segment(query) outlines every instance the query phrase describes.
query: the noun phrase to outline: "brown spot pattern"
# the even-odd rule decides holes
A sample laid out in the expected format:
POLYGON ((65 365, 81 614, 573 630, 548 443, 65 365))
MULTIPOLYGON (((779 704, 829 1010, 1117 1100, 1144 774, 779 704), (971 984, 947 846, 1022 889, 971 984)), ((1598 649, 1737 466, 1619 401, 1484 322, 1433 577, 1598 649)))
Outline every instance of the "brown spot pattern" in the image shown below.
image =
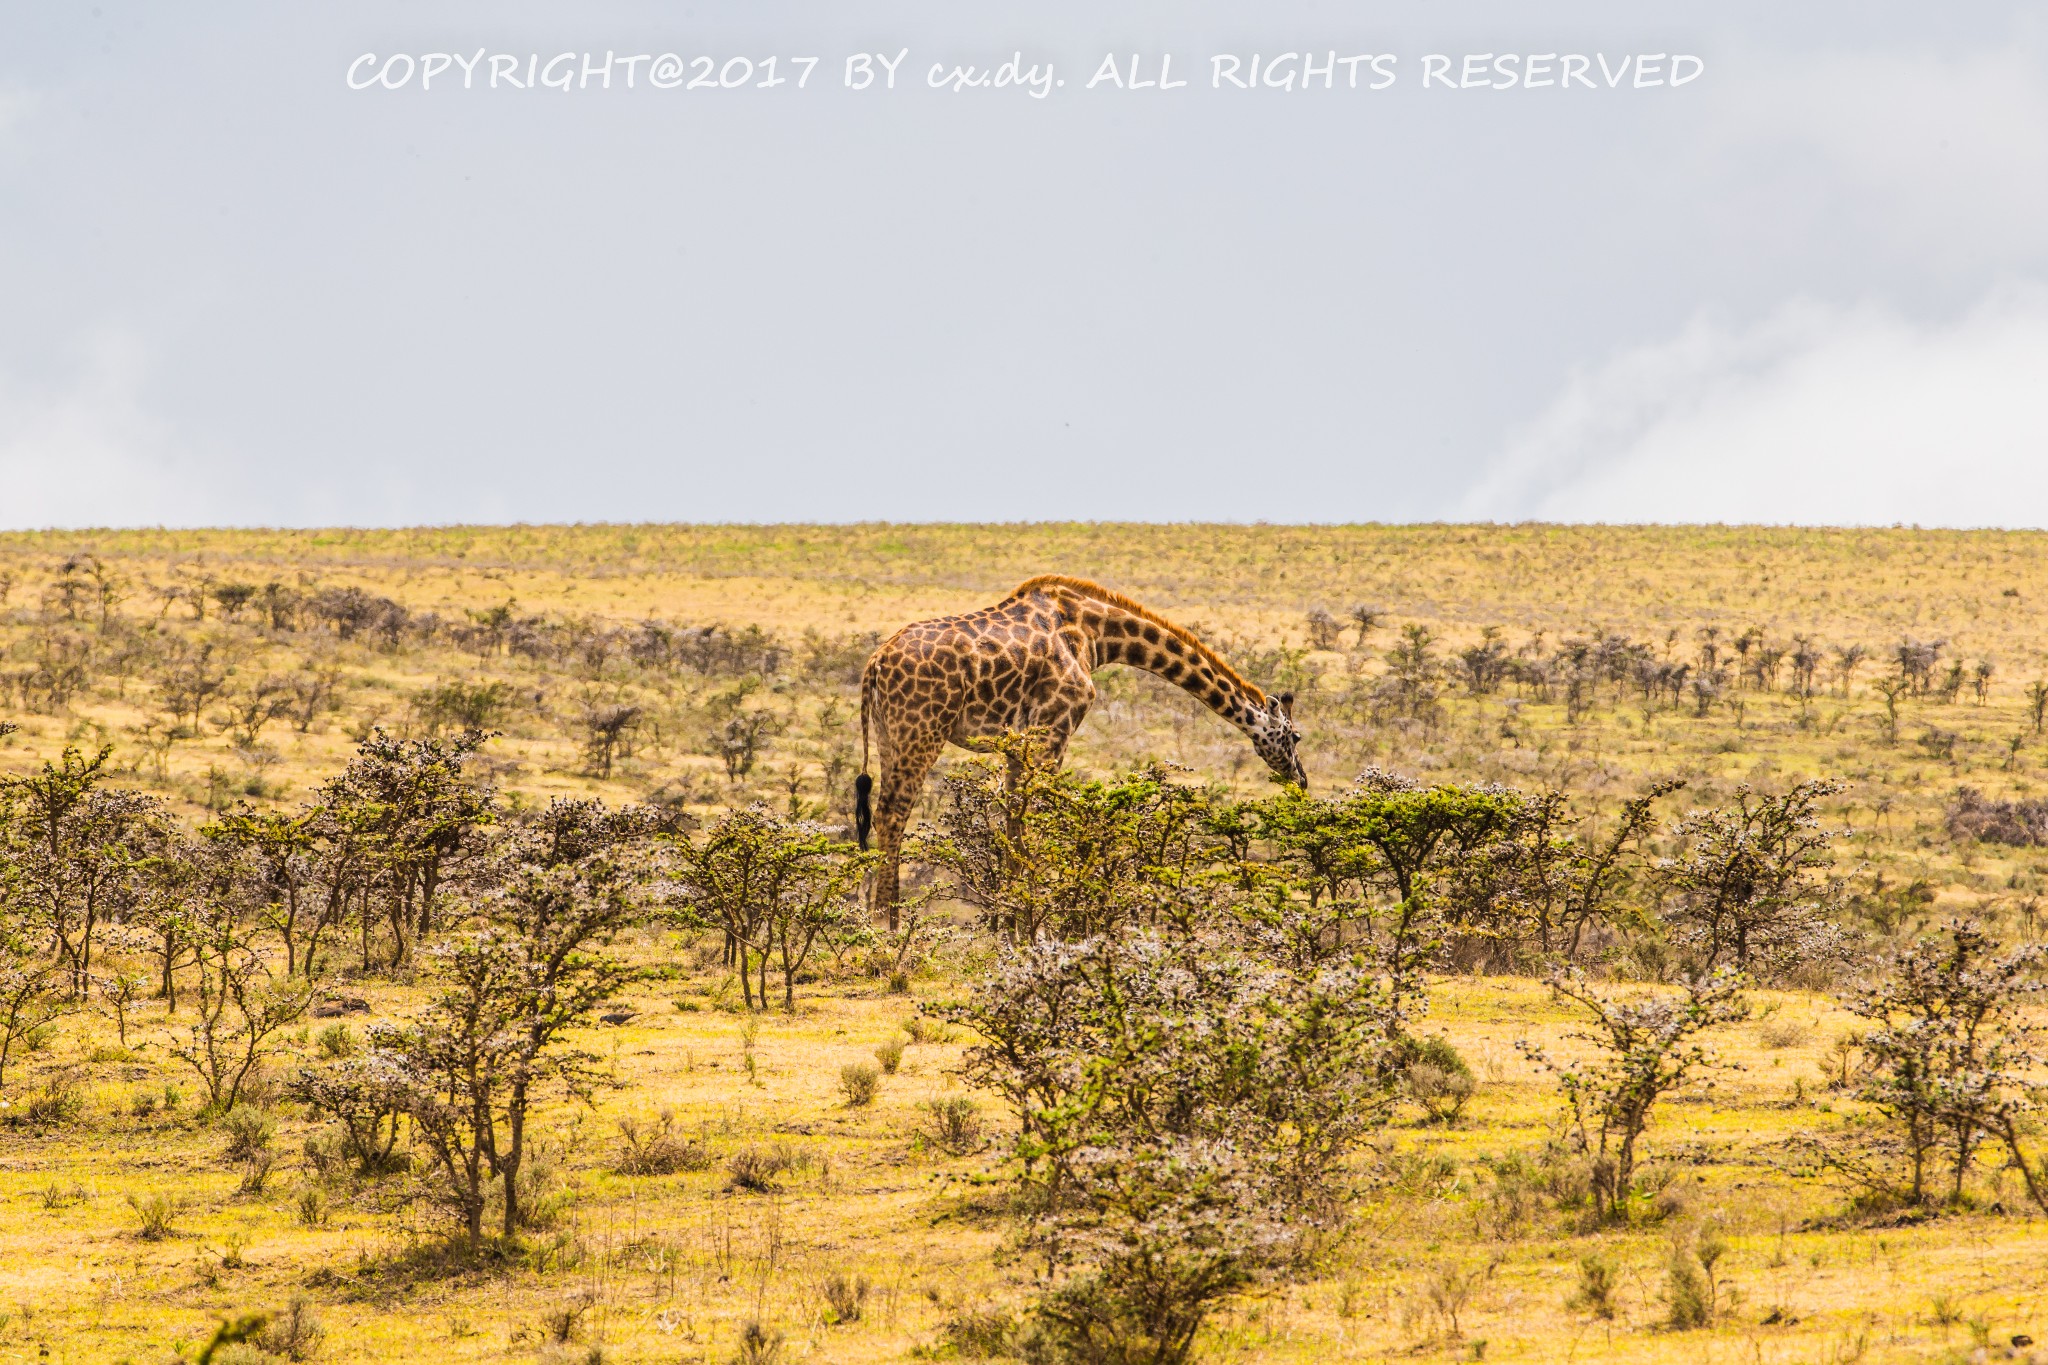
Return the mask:
POLYGON ((1240 728, 1265 708, 1266 698, 1189 633, 1129 600, 1083 580, 1046 577, 1030 580, 998 606, 907 625, 883 644, 867 663, 862 680, 863 761, 870 733, 879 751, 880 773, 874 796, 874 831, 881 858, 873 889, 873 906, 887 912, 893 928, 898 891, 898 861, 903 835, 928 772, 947 742, 978 750, 1004 734, 1042 726, 1048 737, 1047 759, 1057 765, 1097 694, 1090 673, 1097 667, 1119 663, 1153 672, 1183 687, 1240 728))

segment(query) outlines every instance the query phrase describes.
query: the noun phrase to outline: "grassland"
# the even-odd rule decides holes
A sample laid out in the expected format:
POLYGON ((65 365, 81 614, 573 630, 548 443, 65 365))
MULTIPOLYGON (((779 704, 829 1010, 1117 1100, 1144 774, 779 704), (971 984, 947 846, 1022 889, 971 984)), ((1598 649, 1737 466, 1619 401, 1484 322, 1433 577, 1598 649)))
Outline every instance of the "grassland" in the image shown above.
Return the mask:
MULTIPOLYGON (((1977 913, 2012 938, 2037 932, 2041 850, 1957 840, 1945 818, 1959 786, 2010 799, 2038 794, 2044 743, 2027 689, 2048 672, 2048 535, 1885 530, 1389 527, 509 527, 381 532, 123 532, 0 536, 0 714, 21 727, 0 746, 0 770, 24 772, 67 745, 111 744, 125 782, 158 792, 196 822, 232 799, 291 806, 339 768, 372 724, 417 734, 448 725, 448 685, 491 686, 494 778, 524 799, 573 791, 710 809, 757 798, 819 815, 841 811, 858 743, 851 674, 872 631, 987 602, 1036 571, 1094 576, 1195 627, 1259 678, 1296 687, 1312 783, 1327 791, 1372 762, 1420 776, 1560 785, 1600 809, 1661 776, 1687 779, 1669 811, 1810 775, 1841 779, 1839 871, 1872 950, 1955 912, 1977 913), (1652 664, 1692 664, 1753 628, 1766 648, 1807 636, 1829 661, 1806 690, 1731 676, 1714 697, 1645 695, 1626 679, 1601 681, 1575 706, 1560 685, 1467 689, 1450 666, 1495 627, 1509 656, 1550 660, 1567 641, 1628 638, 1652 664), (410 626, 349 636, 315 619, 275 629, 251 603, 225 611, 219 589, 278 583, 300 599, 349 588, 403 606, 410 626), (740 657, 707 670, 635 661, 632 636, 645 620, 777 642, 773 671, 740 657), (1902 695, 1891 717, 1876 687, 1901 641, 1934 641, 1987 685, 1902 695), (232 708, 259 683, 333 678, 305 713, 238 728, 232 708), (1432 635, 1430 696, 1392 694, 1389 655, 1415 626, 1432 635), (593 754, 589 718, 607 705, 636 709, 607 775, 593 754), (1312 648, 1308 612, 1376 608, 1375 624, 1312 648), (166 706, 193 659, 217 684, 187 727, 166 706), (762 716, 758 753, 736 774, 724 739, 735 717, 762 716), (491 633, 491 620, 536 622, 528 652, 491 633), (69 659, 81 670, 58 700, 46 680, 69 659), (1837 676, 1835 651, 1858 644, 1870 658, 1837 676)), ((612 1083, 547 1112, 557 1220, 519 1259, 450 1271, 436 1257, 434 1216, 391 1182, 331 1190, 325 1221, 300 1217, 311 1177, 287 1158, 262 1192, 246 1191, 164 1046, 161 1008, 145 1006, 124 1049, 106 1018, 75 1017, 9 1076, 0 1145, 0 1359, 190 1359, 219 1316, 307 1296, 326 1329, 320 1359, 728 1361, 744 1320, 772 1323, 789 1358, 863 1362, 955 1353, 944 1327, 969 1307, 1018 1298, 1030 1268, 1002 1257, 1001 1185, 987 1152, 949 1158, 920 1139, 921 1101, 955 1090, 959 1041, 913 1043, 871 1107, 843 1103, 839 1069, 896 1036, 918 1001, 956 995, 973 954, 935 964, 902 997, 855 971, 825 971, 794 1016, 734 1013, 714 949, 650 934, 635 949, 677 969, 624 1026, 589 1031, 612 1083), (716 1158, 707 1171, 622 1176, 618 1120, 666 1110, 716 1158), (724 1162, 736 1150, 780 1142, 805 1161, 769 1195, 730 1190, 724 1162), (873 1286, 858 1322, 830 1323, 825 1284, 836 1273, 873 1286), (19 1117, 57 1077, 75 1077, 80 1111, 46 1123, 19 1117), (174 1197, 173 1235, 146 1241, 130 1199, 174 1197)), ((1220 1360, 1911 1360, 1956 1357, 2048 1330, 2048 1229, 2008 1181, 1971 1212, 1880 1227, 1845 1218, 1845 1190, 1813 1174, 1790 1140, 1853 1116, 1825 1081, 1848 1019, 1822 990, 1761 995, 1767 1017, 1729 1032, 1719 1081, 1661 1110, 1648 1138, 1672 1205, 1658 1226, 1594 1233, 1546 1206, 1509 1208, 1485 1158, 1540 1147, 1556 1120, 1556 1089, 1513 1048, 1529 1037, 1569 1051, 1567 1016, 1530 980, 1456 977, 1438 982, 1430 1020, 1475 1064, 1483 1084, 1461 1122, 1446 1130, 1405 1111, 1385 1138, 1382 1185, 1316 1279, 1246 1300, 1207 1345, 1220 1360), (1666 1331, 1662 1271, 1672 1233, 1708 1218, 1726 1230, 1732 1310, 1711 1330, 1666 1331), (1604 1322, 1567 1307, 1581 1258, 1598 1250, 1622 1267, 1619 1317, 1604 1322)), ((1073 762, 1098 771, 1160 757, 1254 793, 1263 771, 1236 736, 1163 683, 1108 673, 1073 762)), ((417 1006, 418 985, 369 975, 346 983, 382 1019, 417 1006)), ((290 1158, 313 1126, 285 1106, 275 1145, 290 1158)))

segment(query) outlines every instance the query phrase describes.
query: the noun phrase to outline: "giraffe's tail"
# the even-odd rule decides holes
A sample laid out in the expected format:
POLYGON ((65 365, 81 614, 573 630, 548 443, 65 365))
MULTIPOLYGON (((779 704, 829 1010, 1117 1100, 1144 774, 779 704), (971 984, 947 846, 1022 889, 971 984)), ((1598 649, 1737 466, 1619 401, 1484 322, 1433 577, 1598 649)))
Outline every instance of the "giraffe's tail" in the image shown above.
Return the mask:
POLYGON ((862 752, 862 769, 855 781, 855 831, 860 850, 867 851, 872 823, 872 810, 871 797, 873 781, 868 772, 869 714, 869 691, 863 678, 861 705, 862 752))

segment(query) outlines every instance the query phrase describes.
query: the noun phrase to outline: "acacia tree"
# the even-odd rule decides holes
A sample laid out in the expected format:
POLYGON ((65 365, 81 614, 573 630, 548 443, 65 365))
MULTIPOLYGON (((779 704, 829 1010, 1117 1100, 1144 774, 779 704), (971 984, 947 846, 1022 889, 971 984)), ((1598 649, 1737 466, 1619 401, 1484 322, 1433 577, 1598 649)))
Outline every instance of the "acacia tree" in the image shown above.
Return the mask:
MULTIPOLYGON (((22 916, 0 913, 0 1083, 4 1083, 6 1066, 22 1041, 60 1017, 70 1006, 53 987, 57 969, 36 940, 40 931, 22 916)), ((19 871, 13 859, 4 855, 14 813, 11 789, 0 785, 0 908, 15 905, 19 871)), ((0 737, 15 729, 11 723, 0 722, 0 737)))
POLYGON ((1088 780, 1046 764, 1038 736, 1026 734, 997 741, 1001 759, 965 763, 942 774, 936 834, 919 842, 917 856, 944 871, 950 893, 978 910, 987 927, 1017 942, 1047 936, 1074 938, 1158 922, 1175 888, 1206 861, 1203 822, 1208 811, 1207 794, 1154 767, 1104 780, 1088 780))
POLYGON ((32 945, 11 934, 0 933, 0 1083, 4 1083, 7 1065, 27 1039, 60 1018, 76 1009, 78 1005, 63 997, 56 965, 32 945))
POLYGON ((870 940, 870 931, 864 906, 858 893, 861 882, 877 855, 843 848, 838 848, 806 895, 781 900, 774 905, 765 926, 782 984, 784 1011, 795 1013, 794 984, 821 940, 840 945, 832 951, 870 940))
POLYGON ((222 711, 215 716, 216 723, 229 732, 240 746, 253 749, 260 741, 261 731, 266 724, 290 714, 293 704, 290 680, 278 676, 266 675, 223 691, 222 696, 222 711))
POLYGON ((318 937, 328 920, 318 913, 321 896, 314 880, 315 812, 258 812, 244 805, 224 812, 216 823, 201 830, 203 836, 233 850, 247 871, 247 891, 264 923, 277 934, 286 956, 286 976, 302 973, 311 978, 318 937))
POLYGON ((504 1234, 511 1236, 520 1219, 517 1181, 525 1151, 525 1126, 533 1086, 549 1074, 561 1074, 564 1061, 549 1056, 567 1029, 584 1022, 605 997, 646 973, 604 951, 619 933, 641 918, 645 882, 637 857, 657 825, 655 814, 638 806, 612 811, 596 800, 555 800, 540 814, 515 826, 494 859, 495 887, 477 908, 492 925, 517 937, 524 954, 517 1039, 504 1080, 507 1141, 495 1164, 503 1186, 504 1234))
POLYGON ((747 1008, 767 1008, 770 959, 780 949, 785 1008, 794 1010, 794 981, 818 937, 858 926, 849 897, 870 862, 821 826, 787 820, 758 805, 726 814, 696 839, 681 833, 668 839, 671 915, 683 923, 723 930, 727 963, 737 970, 747 1008))
POLYGON ((129 1046, 130 1015, 136 1004, 143 996, 150 983, 148 977, 138 973, 117 970, 97 976, 95 986, 103 1010, 114 1019, 117 1031, 117 1040, 122 1049, 129 1046))
POLYGON ((1506 934, 1519 930, 1532 935, 1537 952, 1578 959, 1591 929, 1616 919, 1619 897, 1640 874, 1641 849, 1657 828, 1654 801, 1684 786, 1680 780, 1654 782, 1643 794, 1625 802, 1609 828, 1596 838, 1584 832, 1590 822, 1573 817, 1566 793, 1553 789, 1525 799, 1516 815, 1512 835, 1497 845, 1498 855, 1464 859, 1454 871, 1464 897, 1476 896, 1495 903, 1491 916, 1506 934))
MULTIPOLYGON (((201 713, 209 702, 223 690, 233 666, 215 657, 216 645, 211 641, 193 642, 182 636, 170 636, 163 639, 164 655, 160 662, 157 679, 162 708, 171 716, 171 736, 181 739, 197 737, 199 731, 201 713)), ((195 596, 191 599, 197 609, 203 607, 203 598, 195 596)))
POLYGON ((1887 745, 1896 745, 1898 737, 1899 705, 1901 698, 1908 694, 1910 687, 1908 679, 1904 675, 1895 674, 1883 677, 1873 684, 1873 691, 1883 700, 1884 712, 1880 722, 1887 745))
POLYGON ((178 1007, 178 971, 192 954, 195 935, 209 895, 228 892, 231 877, 207 876, 208 870, 217 866, 221 858, 209 847, 192 845, 174 831, 163 831, 138 866, 138 887, 128 924, 155 960, 159 998, 165 1001, 167 1015, 175 1014, 178 1007))
POLYGON ((440 899, 447 883, 460 880, 484 853, 484 831, 497 817, 496 789, 469 776, 468 765, 488 736, 474 730, 446 739, 432 737, 408 742, 392 739, 380 729, 364 742, 348 768, 322 788, 321 803, 363 843, 364 875, 358 884, 366 945, 374 900, 378 900, 392 939, 390 966, 403 966, 416 943, 435 930, 440 899))
POLYGON ((435 946, 428 953, 443 988, 428 1011, 403 1028, 383 1028, 373 1035, 375 1059, 403 1089, 415 1131, 443 1178, 443 1194, 461 1216, 472 1248, 480 1244, 487 1186, 494 1179, 501 1187, 504 1236, 515 1236, 522 1218, 518 1180, 526 1150, 526 1121, 536 1090, 549 1079, 574 1078, 586 1058, 563 1047, 566 1034, 614 992, 645 974, 605 950, 642 912, 644 846, 658 821, 639 807, 613 811, 596 801, 555 800, 542 812, 511 825, 491 861, 488 890, 470 896, 470 910, 484 926, 435 946))
POLYGON ((378 836, 383 813, 376 805, 349 800, 335 802, 320 800, 307 807, 305 833, 311 837, 307 870, 313 896, 305 961, 309 976, 318 939, 325 932, 342 930, 353 913, 359 935, 360 966, 366 971, 371 967, 373 918, 370 901, 379 881, 378 836))
POLYGON ((50 940, 73 999, 84 999, 89 988, 96 937, 104 924, 124 913, 133 903, 139 850, 162 815, 157 801, 141 793, 105 788, 110 746, 88 758, 68 746, 57 763, 44 762, 39 773, 0 780, 15 816, 0 833, 7 843, 0 856, 13 867, 11 900, 50 940))
POLYGON ((1505 787, 1446 784, 1427 787, 1377 768, 1367 770, 1344 797, 1323 801, 1293 792, 1259 805, 1256 821, 1282 866, 1292 869, 1310 910, 1333 922, 1329 933, 1340 942, 1347 936, 1343 921, 1354 918, 1363 926, 1387 989, 1400 1006, 1384 1015, 1392 1027, 1409 1016, 1424 993, 1423 973, 1439 963, 1463 867, 1512 832, 1523 810, 1523 797, 1505 787))
POLYGON ((303 980, 273 978, 229 895, 205 895, 196 901, 190 936, 195 988, 195 1018, 184 1041, 172 1041, 168 1051, 196 1072, 208 1091, 208 1108, 219 1114, 233 1110, 251 1074, 281 1044, 280 1033, 303 1017, 310 1000, 310 987, 303 980))
POLYGON ((610 780, 616 756, 622 752, 629 733, 639 722, 642 712, 641 706, 620 702, 592 705, 581 714, 580 721, 586 735, 584 746, 587 769, 602 780, 610 780))
POLYGON ((1169 1362, 1186 1360, 1200 1326, 1221 1300, 1290 1264, 1343 1217, 1345 1162, 1387 1113, 1392 1000, 1381 978, 1360 963, 1284 964, 1266 960, 1224 929, 1169 924, 1157 930, 1095 936, 1075 943, 1044 938, 1013 950, 966 1004, 942 1011, 981 1037, 964 1057, 967 1077, 1003 1095, 1020 1119, 1013 1146, 1029 1216, 1026 1244, 1044 1258, 1051 1284, 1037 1306, 1038 1319, 1063 1359, 1169 1362))
MULTIPOLYGON (((1914 1205, 1928 1201, 1930 1179, 1940 1161, 1948 1164, 1948 1203, 1960 1203, 1980 1147, 1987 1141, 2003 1142, 2037 1202, 2048 1194, 2047 1173, 2030 1162, 2022 1143, 2023 1120, 2038 1104, 2042 1088, 2032 1075, 2043 1059, 2034 1042, 2038 1031, 2023 1012, 2030 997, 2048 987, 2038 976, 2048 945, 2028 944, 2001 954, 1987 934, 1972 920, 1952 922, 1945 941, 1927 937, 1894 956, 1883 978, 1848 1001, 1848 1008, 1872 1024, 1860 1043, 1868 1064, 1856 1094, 1891 1122, 1909 1169, 1902 1196, 1914 1205)), ((1835 1164, 1868 1183, 1875 1183, 1865 1163, 1838 1159, 1835 1164)))
POLYGON ((343 680, 340 668, 328 662, 316 661, 291 675, 288 681, 291 708, 287 711, 296 732, 306 734, 323 709, 339 709, 343 680))
POLYGON ((1353 794, 1345 801, 1347 821, 1355 838, 1378 854, 1381 884, 1391 890, 1397 901, 1380 928, 1394 962, 1404 971, 1419 970, 1434 947, 1433 937, 1440 928, 1443 907, 1434 894, 1437 877, 1509 830, 1523 807, 1520 795, 1502 786, 1421 785, 1382 770, 1370 769, 1357 781, 1353 794))
POLYGON ((1541 1047, 1522 1040, 1517 1046, 1533 1061, 1556 1074, 1569 1112, 1574 1145, 1593 1160, 1592 1189, 1598 1215, 1604 1219, 1622 1216, 1633 1193, 1638 1146, 1656 1102, 1715 1061, 1699 1037, 1706 1030, 1748 1017, 1748 1004, 1740 992, 1747 982, 1740 973, 1727 968, 1689 980, 1678 997, 1653 996, 1634 1000, 1619 1000, 1593 987, 1579 971, 1553 973, 1548 982, 1558 999, 1574 1002, 1592 1016, 1592 1028, 1568 1035, 1592 1043, 1598 1051, 1579 1062, 1555 1060, 1541 1047))
POLYGON ((1758 797, 1747 785, 1739 789, 1733 808, 1692 811, 1673 830, 1690 844, 1683 855, 1662 864, 1662 878, 1669 900, 1665 916, 1675 942, 1690 956, 1698 972, 1727 963, 1748 972, 1768 975, 1837 952, 1838 931, 1830 918, 1836 891, 1821 878, 1831 863, 1834 832, 1822 824, 1817 803, 1841 790, 1840 783, 1810 779, 1775 797, 1758 797))
POLYGON ((427 949, 428 969, 443 986, 426 1012, 405 1026, 372 1025, 370 1062, 387 1071, 401 1092, 416 1144, 425 1148, 441 1178, 438 1193, 462 1222, 470 1249, 481 1246, 489 1189, 497 1166, 504 1073, 521 1045, 517 1028, 529 961, 521 947, 500 929, 482 929, 463 934, 427 949))
POLYGON ((349 1057, 330 1067, 301 1069, 288 1083, 289 1092, 316 1112, 339 1121, 344 1150, 355 1161, 358 1175, 377 1176, 402 1166, 397 1149, 404 1132, 402 1121, 408 1109, 410 1095, 385 1057, 349 1057))
MULTIPOLYGON (((1210 814, 1209 828, 1228 845, 1238 843, 1240 828, 1246 840, 1241 850, 1245 861, 1261 842, 1271 854, 1269 869, 1289 877, 1296 895, 1317 911, 1329 904, 1331 917, 1337 924, 1369 917, 1369 887, 1379 864, 1373 848, 1359 837, 1347 802, 1312 797, 1294 789, 1268 800, 1225 806, 1210 814)), ((1240 864, 1240 883, 1245 883, 1248 870, 1240 864)))

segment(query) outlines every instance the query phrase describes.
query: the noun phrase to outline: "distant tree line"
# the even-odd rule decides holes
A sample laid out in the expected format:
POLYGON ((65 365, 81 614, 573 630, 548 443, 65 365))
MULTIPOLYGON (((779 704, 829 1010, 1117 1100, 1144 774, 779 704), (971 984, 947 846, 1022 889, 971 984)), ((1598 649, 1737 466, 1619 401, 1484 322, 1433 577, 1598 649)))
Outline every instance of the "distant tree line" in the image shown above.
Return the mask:
POLYGON ((359 586, 205 579, 151 590, 156 611, 133 615, 121 609, 131 596, 128 583, 91 555, 66 560, 35 606, 15 610, 15 621, 31 629, 9 649, 14 661, 4 678, 23 709, 41 711, 59 707, 100 675, 121 679, 140 676, 183 692, 201 707, 218 693, 220 684, 204 681, 222 669, 204 644, 186 644, 187 628, 207 621, 285 640, 333 639, 387 651, 432 645, 484 658, 518 658, 588 671, 624 664, 658 673, 691 673, 706 677, 772 676, 790 671, 827 681, 855 681, 877 638, 869 633, 834 638, 812 631, 792 642, 756 625, 686 624, 652 617, 622 624, 592 616, 521 612, 514 601, 452 615, 418 610, 359 586))
POLYGON ((585 615, 521 611, 514 601, 453 614, 416 610, 360 586, 196 576, 140 589, 89 553, 58 565, 36 600, 1 613, 0 702, 34 714, 61 714, 88 697, 127 703, 144 712, 127 730, 121 765, 166 789, 179 745, 218 735, 246 771, 237 775, 209 766, 204 804, 220 810, 236 795, 273 798, 278 784, 264 776, 277 759, 270 740, 284 728, 302 735, 358 706, 347 728, 358 739, 379 724, 411 737, 494 729, 532 718, 576 741, 585 771, 604 780, 642 748, 682 746, 715 758, 735 784, 747 778, 789 725, 788 707, 766 704, 796 682, 830 694, 852 688, 878 637, 871 632, 786 638, 756 625, 688 624, 657 618, 621 622, 585 615), (394 655, 429 650, 467 654, 497 675, 459 672, 396 700, 364 680, 354 649, 394 655), (675 699, 671 680, 687 678, 715 686, 700 704, 675 699), (536 686, 519 681, 521 669, 539 674, 536 686), (282 661, 265 646, 289 647, 282 661))
MULTIPOLYGON (((1828 692, 1846 699, 1859 672, 1881 657, 1863 644, 1827 645, 1811 634, 1796 633, 1779 640, 1757 625, 1735 632, 1716 624, 1699 625, 1688 638, 1675 627, 1660 641, 1643 641, 1605 628, 1548 642, 1541 631, 1512 649, 1499 626, 1483 627, 1478 642, 1450 651, 1429 627, 1413 622, 1381 652, 1385 672, 1366 687, 1365 698, 1377 714, 1433 719, 1447 688, 1478 698, 1512 688, 1523 700, 1563 704, 1572 723, 1601 699, 1617 705, 1633 696, 1644 707, 1688 708, 1699 717, 1743 691, 1778 692, 1806 702, 1828 692)), ((1954 704, 1966 693, 1979 706, 1987 701, 1996 665, 1990 660, 1947 657, 1948 641, 1902 638, 1881 656, 1888 669, 1873 682, 1874 692, 1893 706, 1899 696, 1954 704)), ((1284 680, 1293 690, 1305 690, 1308 651, 1339 651, 1361 658, 1369 634, 1385 622, 1385 611, 1358 605, 1343 620, 1323 607, 1306 616, 1308 650, 1268 650, 1253 660, 1253 676, 1284 680)), ((2037 731, 2048 708, 2048 685, 2037 685, 2028 693, 2037 731)))

